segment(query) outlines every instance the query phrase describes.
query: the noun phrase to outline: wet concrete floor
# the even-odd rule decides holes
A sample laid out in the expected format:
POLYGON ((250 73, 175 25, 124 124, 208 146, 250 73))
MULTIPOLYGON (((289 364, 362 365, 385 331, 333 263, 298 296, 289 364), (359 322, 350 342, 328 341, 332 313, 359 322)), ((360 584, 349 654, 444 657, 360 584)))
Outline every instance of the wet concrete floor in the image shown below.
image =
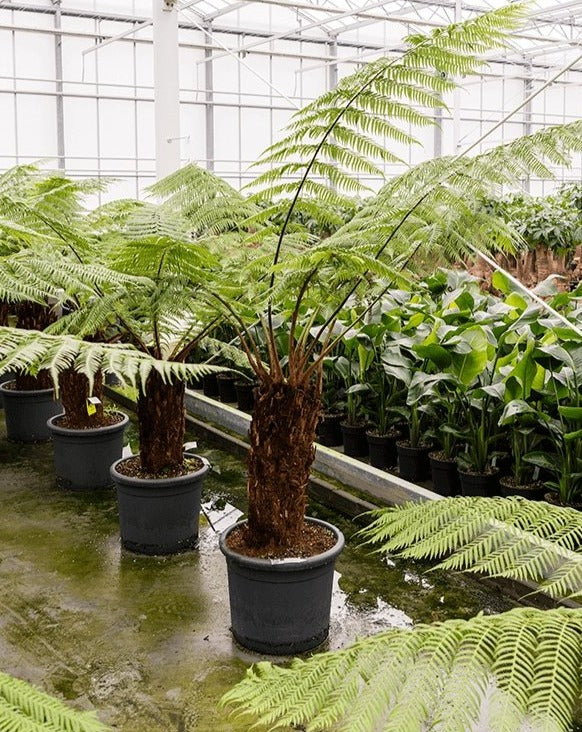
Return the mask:
MULTIPOLYGON (((244 674, 246 667, 261 658, 236 646, 230 636, 225 564, 213 529, 202 519, 199 550, 168 558, 139 557, 121 550, 118 537, 117 511, 114 491, 75 494, 55 488, 51 445, 17 445, 7 442, 0 411, 0 639, 1 670, 27 680, 81 708, 96 708, 102 721, 123 732, 226 732, 248 728, 236 725, 216 706, 221 695, 244 674)), ((315 504, 309 513, 332 521, 344 530, 348 544, 337 566, 330 636, 325 648, 340 648, 356 638, 392 627, 453 617, 469 617, 481 610, 496 612, 512 607, 512 602, 496 591, 464 578, 435 572, 425 575, 426 565, 381 559, 367 554, 351 537, 355 526, 315 504)), ((214 465, 205 483, 203 501, 213 501, 219 508, 225 501, 245 510, 244 463, 208 444, 200 443, 198 451, 214 465)), ((135 428, 129 434, 135 449, 135 428)))

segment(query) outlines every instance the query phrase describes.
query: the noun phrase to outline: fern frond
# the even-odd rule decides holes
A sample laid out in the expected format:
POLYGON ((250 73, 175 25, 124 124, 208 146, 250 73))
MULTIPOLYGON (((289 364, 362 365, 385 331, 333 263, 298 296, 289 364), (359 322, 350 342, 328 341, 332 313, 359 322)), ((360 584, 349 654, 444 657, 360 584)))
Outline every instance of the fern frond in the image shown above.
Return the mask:
POLYGON ((39 369, 45 369, 51 373, 56 388, 58 391, 58 373, 68 368, 74 368, 92 380, 98 371, 115 374, 124 382, 136 387, 146 382, 148 374, 153 370, 159 373, 165 381, 182 381, 209 373, 223 371, 222 367, 203 364, 189 364, 153 358, 147 354, 137 350, 130 345, 117 343, 110 344, 86 342, 68 335, 54 335, 43 332, 4 327, 0 329, 0 374, 10 371, 38 373, 39 369))
POLYGON ((579 611, 560 609, 545 611, 527 608, 519 608, 502 614, 416 626, 412 629, 393 629, 359 641, 343 650, 315 655, 306 661, 296 660, 287 670, 262 662, 249 669, 245 678, 222 698, 221 704, 232 707, 237 719, 272 729, 301 725, 309 732, 317 730, 337 730, 343 732, 374 732, 379 729, 395 732, 417 732, 423 728, 441 732, 463 732, 478 725, 501 732, 517 732, 531 719, 543 729, 565 732, 570 729, 575 706, 581 695, 582 619, 579 611))
POLYGON ((438 566, 442 568, 478 572, 491 576, 498 576, 541 583, 538 589, 554 598, 582 598, 582 515, 576 510, 514 498, 455 497, 422 504, 410 504, 373 513, 375 521, 360 533, 369 543, 378 545, 381 552, 397 552, 403 556, 412 558, 445 559, 438 566))
POLYGON ((14 732, 39 732, 44 729, 48 732, 107 732, 110 728, 100 722, 96 717, 94 712, 83 712, 74 710, 67 706, 57 699, 45 693, 28 683, 0 672, 0 728, 14 732))

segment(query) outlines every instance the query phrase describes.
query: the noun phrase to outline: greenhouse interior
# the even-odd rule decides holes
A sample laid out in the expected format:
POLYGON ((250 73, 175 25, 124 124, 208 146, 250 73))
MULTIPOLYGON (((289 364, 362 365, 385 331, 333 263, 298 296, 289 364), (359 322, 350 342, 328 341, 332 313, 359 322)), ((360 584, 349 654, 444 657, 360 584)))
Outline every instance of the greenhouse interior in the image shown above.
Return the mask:
POLYGON ((0 483, 3 499, 0 517, 0 731, 13 732, 225 732, 281 730, 356 732, 581 732, 582 716, 582 0, 0 0, 0 483))

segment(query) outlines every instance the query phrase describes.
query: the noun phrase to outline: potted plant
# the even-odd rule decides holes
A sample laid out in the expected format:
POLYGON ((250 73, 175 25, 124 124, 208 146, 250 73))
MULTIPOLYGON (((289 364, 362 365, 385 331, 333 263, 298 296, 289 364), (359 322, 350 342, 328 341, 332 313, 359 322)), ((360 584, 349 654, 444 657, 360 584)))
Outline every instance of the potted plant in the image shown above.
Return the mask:
POLYGON ((363 332, 347 332, 342 339, 345 355, 337 356, 334 361, 334 367, 343 380, 346 402, 345 420, 340 423, 344 448, 344 454, 353 457, 365 457, 368 453, 368 444, 366 438, 368 423, 363 401, 363 396, 369 392, 369 386, 366 382, 366 374, 374 359, 374 354, 370 338, 363 332))
POLYGON ((396 465, 397 459, 396 441, 403 435, 396 426, 405 416, 404 404, 405 391, 398 377, 399 371, 405 364, 405 358, 400 352, 397 346, 391 346, 389 359, 383 360, 385 329, 381 322, 364 326, 374 345, 374 360, 367 373, 367 382, 372 396, 370 406, 371 424, 366 433, 371 466, 383 469, 396 465), (400 357, 403 361, 402 365, 397 363, 400 357))
POLYGON ((511 430, 511 474, 502 476, 499 481, 501 492, 504 497, 519 496, 533 500, 542 500, 545 492, 542 482, 534 477, 535 472, 539 472, 539 467, 535 470, 533 464, 525 458, 534 452, 541 442, 539 412, 535 407, 520 399, 514 399, 506 404, 499 421, 500 426, 509 426, 511 430))
POLYGON ((343 444, 343 436, 340 423, 345 419, 345 390, 342 383, 342 379, 335 365, 335 355, 324 359, 322 375, 322 411, 317 428, 317 440, 320 444, 328 446, 339 446, 343 444))
MULTIPOLYGON (((545 450, 534 450, 524 455, 523 460, 527 463, 537 466, 549 474, 550 479, 543 484, 551 490, 545 494, 546 500, 564 505, 581 506, 582 500, 582 406, 576 362, 567 348, 553 344, 546 346, 538 346, 534 351, 534 357, 537 362, 546 366, 549 372, 545 395, 548 400, 541 409, 536 410, 537 423, 545 430, 549 437, 549 448, 545 450), (555 417, 547 413, 551 405, 555 410, 555 417), (553 397, 553 406, 549 402, 549 396, 553 397)), ((575 341, 569 344, 575 354, 579 353, 579 344, 575 341)))
MULTIPOLYGON (((308 202, 314 216, 336 198, 336 192, 308 178, 315 165, 319 175, 336 183, 355 180, 338 167, 337 146, 330 144, 333 132, 349 109, 352 118, 384 119, 365 106, 366 112, 354 106, 363 92, 370 92, 366 103, 383 99, 386 89, 405 90, 398 80, 401 68, 408 77, 418 51, 425 61, 434 51, 441 74, 429 73, 431 83, 447 83, 441 67, 448 66, 452 57, 471 68, 474 61, 458 45, 468 26, 472 40, 479 35, 484 47, 499 40, 506 22, 517 11, 511 7, 438 32, 438 51, 431 46, 434 36, 415 38, 403 60, 381 60, 358 75, 342 80, 341 86, 296 115, 288 138, 274 145, 260 161, 279 165, 259 176, 258 183, 270 185, 266 197, 272 200, 274 187, 279 195, 290 193, 294 200, 284 199, 277 204, 287 215, 277 240, 272 268, 266 272, 258 309, 237 299, 216 293, 237 328, 241 344, 259 381, 251 425, 248 480, 248 521, 234 525, 220 536, 220 546, 227 559, 233 636, 247 647, 264 652, 287 653, 313 649, 328 633, 332 565, 343 542, 335 529, 305 520, 306 491, 320 405, 323 362, 342 337, 333 338, 333 328, 350 304, 350 329, 363 320, 404 265, 425 240, 425 231, 443 231, 447 246, 469 240, 465 174, 478 185, 487 174, 483 166, 456 160, 431 162, 431 172, 424 177, 417 171, 392 184, 324 242, 294 256, 282 249, 287 240, 287 226, 303 189, 321 196, 308 202), (287 303, 292 292, 294 303, 283 310, 287 326, 285 351, 278 350, 275 318, 281 314, 279 297, 284 289, 287 303), (309 552, 303 543, 306 527, 323 531, 329 543, 309 552), (267 352, 265 365, 257 341, 247 327, 250 322, 260 322, 267 352), (314 323, 323 313, 325 320, 313 335, 310 327, 297 328, 301 315, 311 311, 314 323), (307 584, 303 571, 309 568, 320 573, 325 592, 307 584), (334 120, 323 123, 321 136, 313 139, 314 119, 334 120), (358 309, 359 297, 373 289, 369 303, 358 309), (445 201, 437 200, 444 179, 448 182, 445 201), (460 207, 451 209, 451 191, 454 186, 460 207), (451 47, 441 54, 450 33, 451 47), (458 238, 448 236, 452 230, 463 233, 458 238), (428 222, 426 228, 418 226, 418 219, 428 222), (380 286, 373 276, 385 278, 380 286), (319 563, 328 565, 325 573, 319 563)), ((341 165, 363 164, 362 138, 352 135, 349 127, 342 126, 341 165), (352 157, 344 152, 348 139, 359 151, 352 157)), ((507 151, 495 157, 495 170, 502 166, 510 176, 507 151)), ((475 231, 482 230, 482 218, 475 231)))

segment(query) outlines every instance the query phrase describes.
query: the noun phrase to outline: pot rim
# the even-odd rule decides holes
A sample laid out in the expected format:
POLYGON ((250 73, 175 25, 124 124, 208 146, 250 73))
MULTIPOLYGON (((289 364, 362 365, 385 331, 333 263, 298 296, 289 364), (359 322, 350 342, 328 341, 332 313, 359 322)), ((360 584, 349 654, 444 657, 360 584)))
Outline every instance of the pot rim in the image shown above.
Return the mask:
POLYGON ((429 454, 429 459, 439 463, 449 464, 453 465, 458 465, 458 458, 446 459, 432 457, 442 451, 436 450, 432 450, 429 454))
POLYGON ((492 466, 490 472, 486 473, 477 472, 465 470, 458 469, 459 475, 465 475, 471 477, 486 477, 484 478, 493 477, 497 477, 501 471, 499 467, 495 466, 492 466))
POLYGON ((163 478, 142 478, 131 476, 127 476, 117 471, 117 466, 123 462, 135 457, 140 454, 123 457, 115 461, 110 468, 110 476, 117 482, 129 486, 142 486, 151 484, 157 487, 170 487, 187 483, 195 479, 201 478, 207 473, 210 468, 210 463, 205 457, 185 451, 184 455, 188 457, 195 457, 202 461, 203 465, 199 470, 178 476, 163 478))
POLYGON ((333 532, 337 538, 334 546, 322 553, 309 557, 267 559, 247 556, 234 551, 226 545, 226 539, 233 530, 247 523, 247 519, 239 521, 222 531, 219 537, 219 548, 226 558, 248 568, 267 571, 272 570, 284 572, 302 571, 306 569, 323 565, 334 561, 344 548, 345 544, 345 539, 341 530, 332 524, 322 520, 311 517, 304 517, 307 522, 320 525, 333 532))
POLYGON ((22 397, 30 396, 47 395, 52 392, 54 394, 54 387, 47 388, 43 389, 25 390, 19 390, 8 388, 6 385, 16 382, 14 378, 8 380, 0 383, 0 391, 2 394, 15 395, 22 397))
POLYGON ((123 429, 129 423, 129 416, 125 413, 119 410, 113 410, 115 414, 123 415, 123 420, 110 425, 88 428, 69 428, 58 426, 52 422, 66 415, 66 413, 62 412, 52 417, 47 420, 47 425, 49 429, 56 434, 63 435, 77 435, 90 437, 97 434, 101 435, 123 429))

